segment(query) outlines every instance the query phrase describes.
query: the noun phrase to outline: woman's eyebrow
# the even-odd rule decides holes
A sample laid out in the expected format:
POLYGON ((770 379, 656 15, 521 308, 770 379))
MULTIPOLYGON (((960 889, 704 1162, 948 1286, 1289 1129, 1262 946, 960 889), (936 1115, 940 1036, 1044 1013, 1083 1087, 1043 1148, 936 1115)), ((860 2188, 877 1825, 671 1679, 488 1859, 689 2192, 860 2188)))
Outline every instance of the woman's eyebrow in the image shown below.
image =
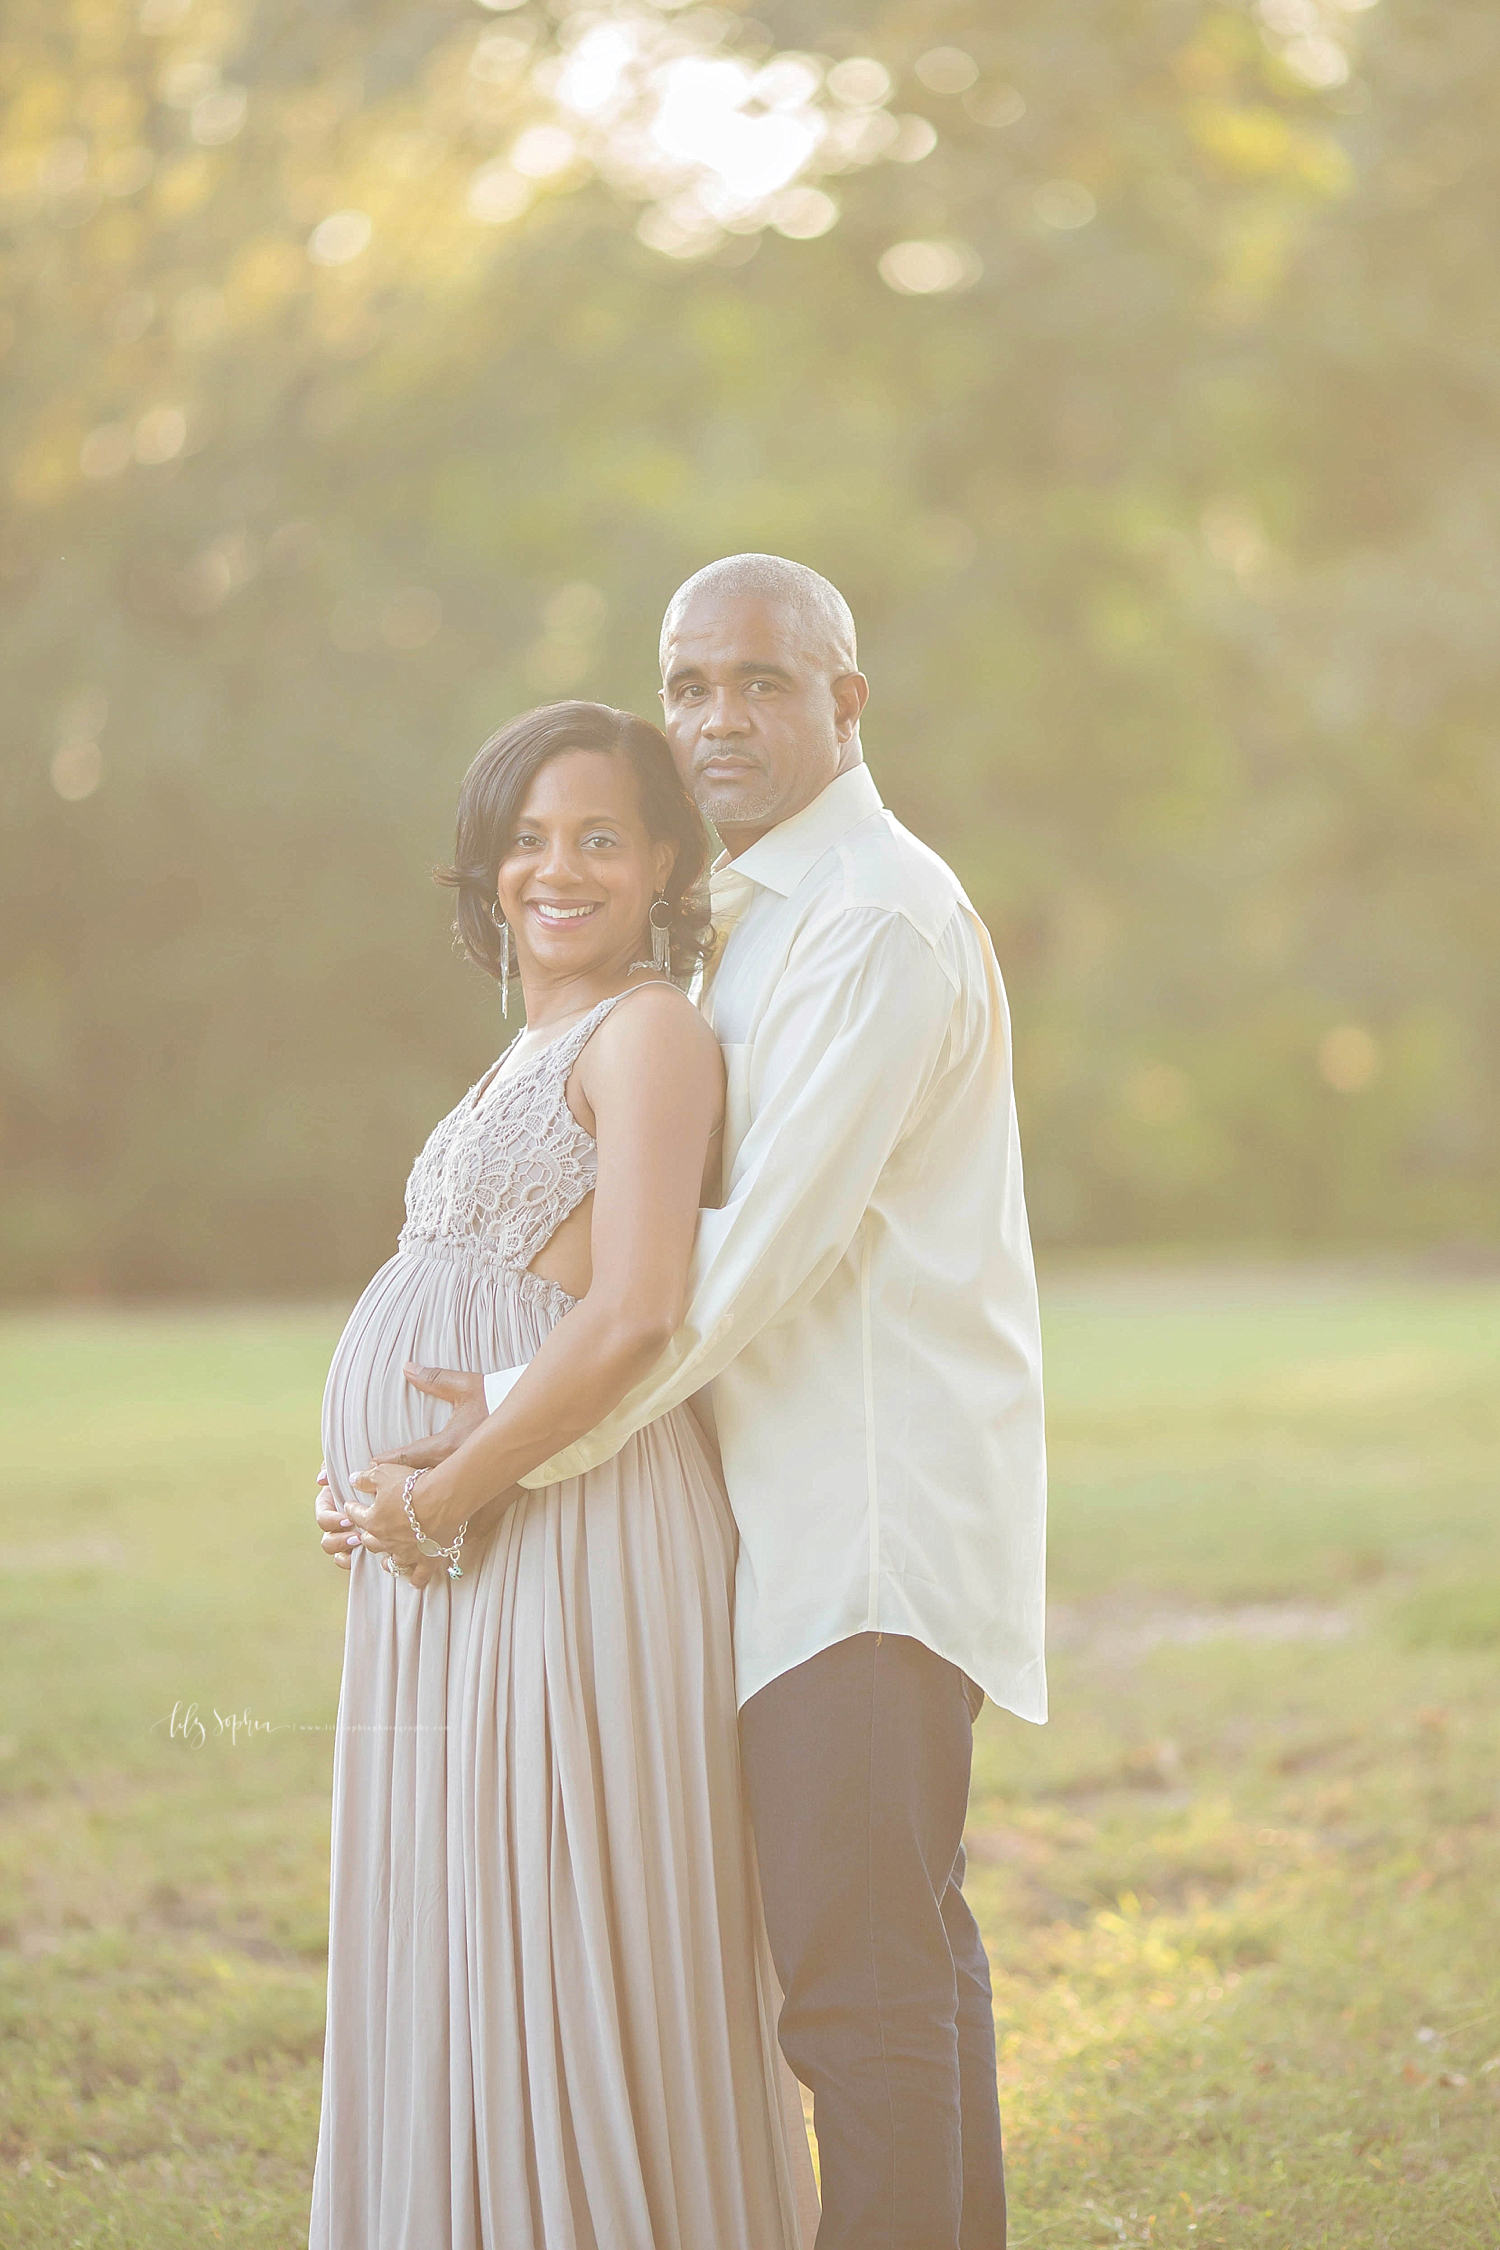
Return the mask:
MULTIPOLYGON (((579 815, 568 814, 567 818, 576 821, 578 825, 600 825, 621 826, 625 824, 622 816, 612 812, 596 812, 579 815)), ((523 813, 517 816, 515 824, 516 828, 539 827, 545 824, 546 816, 523 813)))

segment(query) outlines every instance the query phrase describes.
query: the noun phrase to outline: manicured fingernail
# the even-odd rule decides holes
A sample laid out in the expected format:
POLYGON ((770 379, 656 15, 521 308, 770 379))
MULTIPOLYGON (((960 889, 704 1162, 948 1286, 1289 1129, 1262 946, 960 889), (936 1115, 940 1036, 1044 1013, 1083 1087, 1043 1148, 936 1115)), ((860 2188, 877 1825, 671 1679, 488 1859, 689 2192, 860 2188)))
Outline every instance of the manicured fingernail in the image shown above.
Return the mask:
POLYGON ((361 1535, 357 1532, 349 1532, 346 1543, 348 1547, 353 1548, 358 1547, 361 1543, 361 1535))

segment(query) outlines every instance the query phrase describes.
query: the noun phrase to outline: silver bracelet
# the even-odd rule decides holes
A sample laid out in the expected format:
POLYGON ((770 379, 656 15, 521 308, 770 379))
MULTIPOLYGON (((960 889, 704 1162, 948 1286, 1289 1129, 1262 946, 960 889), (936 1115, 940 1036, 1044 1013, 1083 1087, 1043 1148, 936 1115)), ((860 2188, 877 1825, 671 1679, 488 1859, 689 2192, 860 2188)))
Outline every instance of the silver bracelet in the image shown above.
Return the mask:
POLYGON ((451 1545, 444 1546, 424 1533, 417 1520, 412 1503, 412 1494, 425 1469, 412 1472, 405 1481, 402 1494, 403 1508, 418 1548, 425 1556, 448 1561, 448 1578, 456 1580, 461 1578, 460 1556, 467 1527, 467 1519, 460 1525, 451 1545))

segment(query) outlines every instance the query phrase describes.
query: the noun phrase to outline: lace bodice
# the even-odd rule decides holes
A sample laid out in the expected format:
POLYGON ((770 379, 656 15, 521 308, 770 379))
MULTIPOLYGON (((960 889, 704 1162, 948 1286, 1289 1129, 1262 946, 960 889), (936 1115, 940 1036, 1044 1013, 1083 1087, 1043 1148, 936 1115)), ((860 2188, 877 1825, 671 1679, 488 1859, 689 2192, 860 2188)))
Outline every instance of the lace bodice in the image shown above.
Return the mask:
POLYGON ((433 1130, 412 1169, 406 1189, 407 1218, 398 1242, 404 1252, 435 1246, 481 1255, 486 1261, 523 1273, 567 1217, 594 1189, 597 1164, 595 1143, 569 1110, 564 1089, 577 1057, 603 1019, 625 994, 604 1000, 571 1029, 506 1075, 498 1063, 433 1130))

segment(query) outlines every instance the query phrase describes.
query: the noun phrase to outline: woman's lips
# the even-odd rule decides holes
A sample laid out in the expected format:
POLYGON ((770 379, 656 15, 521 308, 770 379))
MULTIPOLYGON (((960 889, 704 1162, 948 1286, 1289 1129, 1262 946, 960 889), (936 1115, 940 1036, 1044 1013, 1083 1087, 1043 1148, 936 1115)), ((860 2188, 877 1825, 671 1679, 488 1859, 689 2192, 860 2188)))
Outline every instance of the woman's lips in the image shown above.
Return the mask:
POLYGON ((526 902, 527 910, 542 926, 550 928, 569 928, 590 918, 599 911, 599 902, 552 902, 532 900, 526 902))

